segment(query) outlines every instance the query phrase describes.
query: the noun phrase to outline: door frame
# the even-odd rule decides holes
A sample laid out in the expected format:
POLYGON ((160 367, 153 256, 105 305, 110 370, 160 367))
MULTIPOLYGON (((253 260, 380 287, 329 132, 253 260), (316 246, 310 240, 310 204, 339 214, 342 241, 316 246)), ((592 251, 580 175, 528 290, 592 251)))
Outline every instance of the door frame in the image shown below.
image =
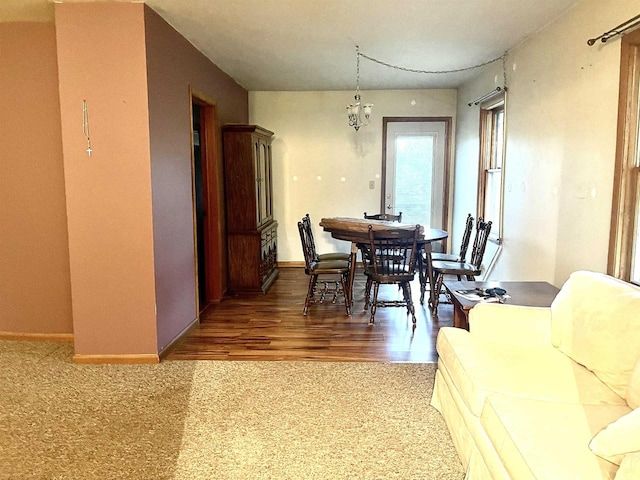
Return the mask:
MULTIPOLYGON (((383 117, 382 152, 382 179, 386 178, 387 154, 386 155, 388 123, 401 122, 440 123, 445 124, 444 166, 443 189, 443 210, 442 214, 443 222, 443 228, 451 232, 450 217, 451 206, 450 189, 451 153, 451 139, 452 117, 383 117)), ((380 211, 384 213, 386 192, 386 186, 384 181, 382 181, 380 211)), ((446 240, 442 242, 446 252, 446 240)))
POLYGON ((200 105, 201 117, 200 138, 201 152, 203 200, 207 214, 204 219, 204 245, 206 289, 207 304, 220 302, 227 285, 223 281, 226 277, 223 250, 225 248, 224 241, 222 202, 221 167, 221 148, 218 121, 217 103, 205 94, 189 86, 189 101, 191 133, 191 170, 194 248, 194 272, 196 292, 196 314, 199 318, 201 310, 200 306, 198 282, 198 255, 195 176, 195 164, 193 138, 193 104, 200 105))

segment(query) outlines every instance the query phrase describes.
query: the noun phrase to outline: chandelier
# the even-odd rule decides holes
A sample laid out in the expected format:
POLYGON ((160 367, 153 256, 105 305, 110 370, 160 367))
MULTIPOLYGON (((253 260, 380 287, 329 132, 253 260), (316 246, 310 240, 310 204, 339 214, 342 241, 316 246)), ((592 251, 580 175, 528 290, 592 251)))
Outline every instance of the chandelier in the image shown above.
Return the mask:
POLYGON ((372 111, 373 104, 361 104, 359 81, 360 71, 360 59, 359 46, 356 45, 357 63, 356 88, 355 103, 351 104, 346 107, 350 126, 354 127, 357 132, 360 127, 368 125, 372 111))

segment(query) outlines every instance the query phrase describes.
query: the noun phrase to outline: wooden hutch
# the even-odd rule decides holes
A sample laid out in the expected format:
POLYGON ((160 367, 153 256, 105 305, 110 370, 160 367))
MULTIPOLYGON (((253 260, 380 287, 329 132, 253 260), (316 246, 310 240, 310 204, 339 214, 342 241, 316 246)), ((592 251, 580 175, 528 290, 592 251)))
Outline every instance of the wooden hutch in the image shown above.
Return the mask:
POLYGON ((273 218, 271 141, 274 133, 256 125, 228 124, 222 127, 223 137, 227 235, 229 266, 229 291, 234 294, 253 293, 265 293, 278 276, 277 259, 277 223, 273 218))

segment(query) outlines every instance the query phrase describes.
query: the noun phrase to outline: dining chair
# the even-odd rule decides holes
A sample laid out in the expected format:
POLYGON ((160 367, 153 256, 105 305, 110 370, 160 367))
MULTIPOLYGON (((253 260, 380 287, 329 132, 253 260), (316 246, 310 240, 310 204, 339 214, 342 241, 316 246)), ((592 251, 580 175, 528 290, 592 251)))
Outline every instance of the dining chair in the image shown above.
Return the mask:
POLYGON ((431 253, 432 260, 447 261, 465 262, 473 227, 474 219, 469 212, 465 222, 465 228, 463 234, 460 248, 458 254, 451 254, 436 252, 431 253))
POLYGON ((401 223, 402 215, 402 211, 401 213, 400 211, 398 215, 386 214, 384 213, 368 215, 367 212, 364 212, 364 219, 368 219, 388 221, 396 221, 400 223, 401 223))
POLYGON ((476 233, 469 263, 453 261, 432 261, 432 267, 434 280, 434 284, 431 289, 431 297, 430 301, 433 315, 437 315, 437 310, 439 302, 439 298, 445 275, 454 275, 460 279, 463 275, 467 280, 474 281, 475 277, 481 274, 482 262, 491 228, 492 221, 484 222, 482 218, 479 218, 476 227, 476 233))
POLYGON ((316 261, 339 260, 346 261, 350 260, 351 254, 349 253, 337 252, 333 252, 321 254, 317 253, 314 239, 310 217, 308 213, 302 218, 302 222, 304 227, 312 249, 313 251, 313 257, 316 261))
POLYGON ((350 265, 349 261, 343 260, 317 260, 311 238, 307 234, 307 230, 301 220, 298 226, 305 262, 305 274, 309 276, 309 283, 303 311, 303 315, 307 315, 308 310, 310 303, 324 303, 327 296, 331 296, 331 303, 336 303, 339 296, 344 297, 345 308, 347 316, 351 316, 351 301, 349 291, 349 279, 350 265), (319 285, 319 277, 326 277, 323 282, 319 285))
MULTIPOLYGON (((420 291, 421 289, 420 303, 423 303, 426 290, 428 286, 428 276, 425 271, 429 261, 442 261, 465 262, 468 248, 473 228, 474 219, 469 212, 465 222, 465 228, 463 234, 460 248, 458 254, 451 254, 436 252, 430 252, 430 254, 423 250, 420 265, 420 291)), ((461 276, 458 276, 458 280, 461 280, 461 276)))
POLYGON ((417 241, 420 235, 420 226, 416 225, 416 229, 394 229, 376 230, 373 225, 368 225, 370 262, 365 265, 365 274, 367 278, 365 289, 365 310, 371 308, 369 324, 373 326, 377 307, 403 306, 407 308, 407 312, 411 315, 414 327, 416 323, 415 311, 412 300, 410 283, 414 278, 418 252, 417 247, 417 241), (403 300, 382 300, 378 298, 380 284, 398 284, 403 293, 403 300), (371 289, 373 285, 373 299, 371 300, 371 289))

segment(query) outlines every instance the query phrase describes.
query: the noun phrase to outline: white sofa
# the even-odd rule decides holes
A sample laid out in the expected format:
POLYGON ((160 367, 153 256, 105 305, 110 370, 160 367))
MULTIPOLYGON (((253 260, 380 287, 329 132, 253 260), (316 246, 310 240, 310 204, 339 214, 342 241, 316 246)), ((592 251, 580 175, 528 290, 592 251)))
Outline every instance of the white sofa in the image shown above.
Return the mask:
POLYGON ((640 479, 640 288, 603 274, 581 271, 573 274, 563 286, 550 308, 540 308, 480 303, 470 311, 470 331, 451 327, 442 328, 437 337, 438 363, 432 405, 442 413, 466 472, 466 480, 495 479, 548 479, 553 480, 640 479))

